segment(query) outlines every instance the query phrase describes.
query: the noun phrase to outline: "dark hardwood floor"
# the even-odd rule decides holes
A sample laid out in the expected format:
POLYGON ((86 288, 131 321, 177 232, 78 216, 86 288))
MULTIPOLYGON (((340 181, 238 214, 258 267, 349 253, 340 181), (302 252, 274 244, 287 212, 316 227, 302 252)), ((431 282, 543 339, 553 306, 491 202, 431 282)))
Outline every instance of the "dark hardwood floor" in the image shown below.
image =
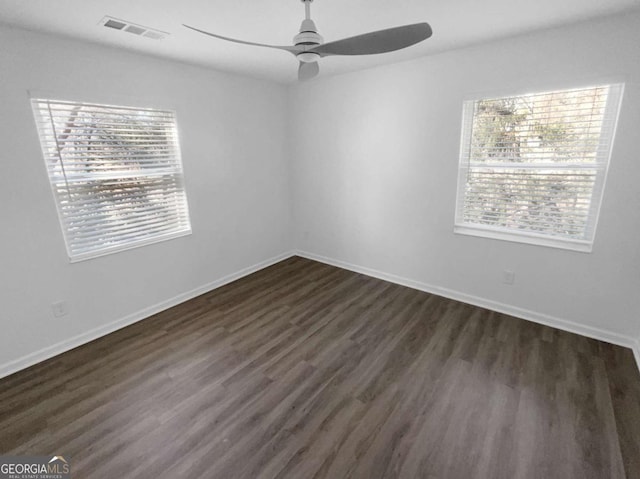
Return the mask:
POLYGON ((0 453, 5 454, 58 454, 70 459, 74 478, 392 478, 563 478, 640 478, 640 377, 630 350, 417 291, 300 258, 290 259, 0 381, 0 453))

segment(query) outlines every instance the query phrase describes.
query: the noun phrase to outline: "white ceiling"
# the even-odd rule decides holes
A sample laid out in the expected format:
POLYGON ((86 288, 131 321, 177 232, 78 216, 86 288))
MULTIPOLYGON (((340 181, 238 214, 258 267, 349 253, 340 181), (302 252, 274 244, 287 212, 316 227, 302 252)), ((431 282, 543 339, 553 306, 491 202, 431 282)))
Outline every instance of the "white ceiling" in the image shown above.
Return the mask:
MULTIPOLYGON (((262 43, 290 45, 304 15, 304 6, 299 0, 21 0, 0 0, 0 23, 51 33, 118 47, 285 83, 295 81, 297 73, 297 63, 294 57, 283 51, 234 44, 202 35, 181 27, 182 22, 221 35, 262 43), (103 27, 98 23, 106 15, 171 33, 168 37, 158 41, 103 27)), ((426 21, 432 26, 434 33, 431 39, 402 51, 387 54, 362 57, 328 57, 321 60, 321 75, 325 76, 415 58, 433 53, 550 27, 640 8, 640 0, 333 0, 316 0, 312 5, 312 16, 326 42, 389 27, 426 21)))

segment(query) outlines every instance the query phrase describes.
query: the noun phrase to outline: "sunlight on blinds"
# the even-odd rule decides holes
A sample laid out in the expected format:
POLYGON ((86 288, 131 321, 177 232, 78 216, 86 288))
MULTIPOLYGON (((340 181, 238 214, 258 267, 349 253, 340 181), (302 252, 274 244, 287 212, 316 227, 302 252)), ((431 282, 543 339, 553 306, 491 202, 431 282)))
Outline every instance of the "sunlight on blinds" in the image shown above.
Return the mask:
POLYGON ((190 233, 191 229, 184 185, 175 114, 170 111, 165 111, 37 99, 32 99, 32 105, 37 124, 44 157, 57 206, 69 256, 74 261, 85 259, 190 233))
POLYGON ((465 103, 456 222, 458 232, 473 233, 463 227, 522 236, 553 238, 559 242, 572 242, 580 249, 588 249, 593 240, 616 123, 622 85, 609 85, 596 87, 471 101, 465 103))

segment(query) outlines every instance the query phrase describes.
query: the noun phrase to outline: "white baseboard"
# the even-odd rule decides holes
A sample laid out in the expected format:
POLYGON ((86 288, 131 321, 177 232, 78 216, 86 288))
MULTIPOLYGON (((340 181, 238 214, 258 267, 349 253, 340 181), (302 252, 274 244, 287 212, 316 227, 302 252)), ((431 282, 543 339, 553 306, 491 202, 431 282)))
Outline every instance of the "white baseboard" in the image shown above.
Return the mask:
POLYGON ((295 255, 295 252, 287 252, 253 265, 214 281, 176 296, 172 298, 138 311, 125 317, 47 347, 4 364, 0 365, 0 378, 4 377, 94 340, 125 327, 212 290, 220 287, 272 265, 295 255))
POLYGON ((638 338, 635 342, 634 346, 632 347, 636 361, 638 368, 639 372, 640 370, 640 338, 638 338))
POLYGON ((284 253, 246 268, 157 304, 136 312, 125 317, 24 356, 4 364, 0 365, 0 378, 4 377, 94 340, 193 298, 296 255, 394 283, 513 316, 592 338, 631 348, 640 370, 640 339, 635 341, 622 335, 543 314, 432 285, 326 257, 302 251, 284 253))
POLYGON ((623 335, 529 310, 471 295, 457 291, 401 277, 365 267, 303 251, 297 251, 295 255, 359 273, 422 291, 451 299, 509 315, 584 336, 633 349, 640 368, 640 345, 632 339, 623 335))

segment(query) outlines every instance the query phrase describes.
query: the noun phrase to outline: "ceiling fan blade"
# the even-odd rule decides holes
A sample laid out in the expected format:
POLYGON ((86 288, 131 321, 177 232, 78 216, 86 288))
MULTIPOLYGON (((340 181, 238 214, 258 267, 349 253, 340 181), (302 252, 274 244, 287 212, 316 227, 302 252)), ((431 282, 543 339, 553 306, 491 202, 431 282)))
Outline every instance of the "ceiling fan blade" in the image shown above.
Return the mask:
POLYGON ((315 77, 319 74, 319 66, 317 62, 309 62, 311 63, 300 62, 298 73, 298 79, 301 81, 309 80, 315 77))
POLYGON ((428 23, 417 23, 373 32, 319 45, 306 51, 318 53, 321 57, 333 55, 364 55, 384 53, 394 51, 405 48, 420 42, 428 38, 432 35, 432 30, 428 23))
POLYGON ((289 46, 282 46, 263 44, 245 41, 235 39, 215 34, 184 24, 183 26, 190 29, 203 34, 220 39, 236 43, 248 45, 284 50, 295 54, 299 51, 295 47, 289 46))

